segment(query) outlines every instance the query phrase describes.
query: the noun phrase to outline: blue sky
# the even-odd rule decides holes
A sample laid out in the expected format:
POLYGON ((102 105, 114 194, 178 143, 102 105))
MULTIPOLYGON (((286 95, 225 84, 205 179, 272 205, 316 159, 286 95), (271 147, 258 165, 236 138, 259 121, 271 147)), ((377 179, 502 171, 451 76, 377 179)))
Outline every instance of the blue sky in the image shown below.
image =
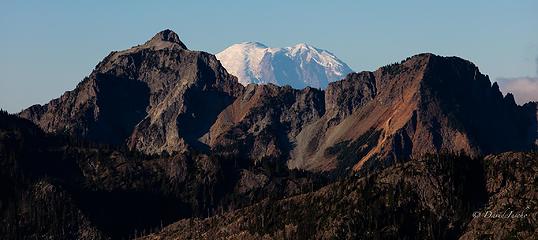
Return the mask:
POLYGON ((305 1, 113 1, 23 1, 10 1, 2 0, 0 10, 0 107, 14 113, 35 103, 44 103, 75 87, 77 83, 90 73, 97 63, 111 51, 125 49, 144 42, 160 30, 168 28, 177 32, 184 43, 191 49, 217 53, 233 43, 248 41, 258 41, 273 47, 282 47, 304 42, 332 52, 356 71, 371 70, 421 52, 460 56, 477 64, 483 73, 490 75, 491 79, 536 76, 538 49, 538 1, 305 1))

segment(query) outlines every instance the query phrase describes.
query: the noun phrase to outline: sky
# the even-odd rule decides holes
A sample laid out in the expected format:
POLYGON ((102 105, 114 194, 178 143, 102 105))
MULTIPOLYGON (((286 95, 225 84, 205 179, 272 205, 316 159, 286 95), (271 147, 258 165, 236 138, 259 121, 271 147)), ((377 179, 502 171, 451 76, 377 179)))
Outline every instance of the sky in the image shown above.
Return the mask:
POLYGON ((472 61, 493 81, 501 79, 506 82, 524 78, 538 85, 538 0, 506 1, 425 1, 315 1, 187 1, 22 1, 0 0, 0 108, 13 113, 37 103, 42 104, 72 89, 111 51, 125 49, 144 42, 163 29, 173 29, 189 49, 217 53, 232 44, 247 41, 257 41, 271 47, 284 47, 303 42, 328 50, 345 62, 355 71, 374 70, 389 63, 396 62, 418 53, 427 52, 448 56, 458 56, 472 61))

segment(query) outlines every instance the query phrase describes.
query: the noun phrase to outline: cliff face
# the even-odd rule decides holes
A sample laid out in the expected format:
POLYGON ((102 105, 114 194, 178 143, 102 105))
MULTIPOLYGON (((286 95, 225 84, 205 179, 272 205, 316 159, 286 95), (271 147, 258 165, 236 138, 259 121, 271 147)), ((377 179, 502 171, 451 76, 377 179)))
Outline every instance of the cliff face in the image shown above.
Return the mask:
POLYGON ((243 95, 239 97, 218 116, 217 120, 207 135, 206 142, 217 153, 258 161, 262 159, 271 159, 285 161, 290 157, 288 152, 295 147, 293 141, 305 125, 324 115, 323 92, 317 89, 307 88, 300 90, 293 89, 289 87, 279 87, 275 85, 251 85, 247 86, 243 95))
POLYGON ((291 168, 340 173, 391 164, 395 161, 417 157, 429 153, 462 151, 472 156, 515 150, 526 150, 531 148, 536 138, 535 102, 518 107, 510 94, 503 97, 496 83, 492 85, 487 76, 482 75, 472 63, 456 57, 442 57, 431 54, 422 54, 411 57, 400 63, 388 65, 373 72, 352 73, 342 80, 330 83, 325 91, 309 88, 300 90, 272 85, 249 85, 244 87, 220 65, 212 54, 188 50, 175 33, 166 29, 144 44, 127 50, 112 53, 97 65, 96 69, 73 90, 43 106, 33 106, 21 112, 20 116, 31 120, 48 132, 62 132, 99 142, 123 145, 146 153, 181 152, 191 149, 219 154, 255 162, 266 158, 285 163, 291 168))

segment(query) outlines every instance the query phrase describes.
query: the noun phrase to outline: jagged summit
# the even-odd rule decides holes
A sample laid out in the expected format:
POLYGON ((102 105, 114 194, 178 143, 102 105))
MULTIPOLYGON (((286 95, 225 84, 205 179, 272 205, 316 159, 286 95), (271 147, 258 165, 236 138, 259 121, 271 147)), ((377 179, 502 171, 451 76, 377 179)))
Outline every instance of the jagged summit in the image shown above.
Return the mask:
POLYGON ((156 34, 152 39, 153 40, 157 40, 166 41, 170 42, 181 43, 181 42, 178 35, 176 33, 169 29, 166 29, 156 34))
POLYGON ((151 47, 156 47, 160 48, 169 47, 178 47, 182 49, 188 50, 188 49, 185 44, 181 41, 178 35, 173 31, 169 29, 165 29, 165 30, 159 32, 142 46, 151 47))

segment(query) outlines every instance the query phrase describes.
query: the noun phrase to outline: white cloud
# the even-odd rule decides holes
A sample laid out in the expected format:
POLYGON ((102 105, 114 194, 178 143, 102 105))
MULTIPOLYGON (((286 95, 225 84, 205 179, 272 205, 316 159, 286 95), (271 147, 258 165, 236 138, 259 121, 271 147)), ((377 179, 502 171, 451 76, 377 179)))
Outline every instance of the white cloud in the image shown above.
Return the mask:
POLYGON ((505 94, 509 92, 513 94, 515 99, 518 104, 523 104, 530 101, 538 101, 538 77, 523 77, 519 78, 504 78, 498 79, 498 81, 501 91, 505 94))

